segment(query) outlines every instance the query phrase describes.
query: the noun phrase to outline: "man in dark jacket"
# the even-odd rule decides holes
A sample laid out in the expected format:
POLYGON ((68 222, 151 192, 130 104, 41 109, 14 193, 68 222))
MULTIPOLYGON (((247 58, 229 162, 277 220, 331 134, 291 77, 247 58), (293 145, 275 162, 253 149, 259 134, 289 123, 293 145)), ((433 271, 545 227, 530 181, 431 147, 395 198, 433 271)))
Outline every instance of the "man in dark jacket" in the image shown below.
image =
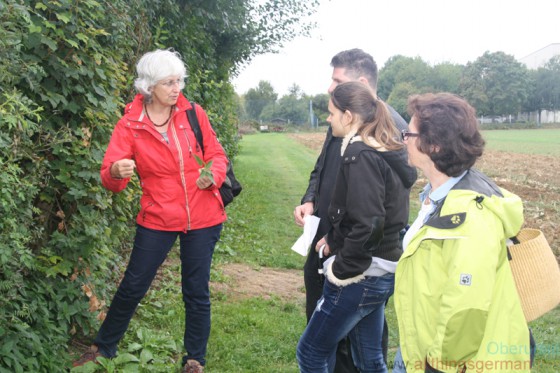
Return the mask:
MULTIPOLYGON (((322 294, 324 277, 317 272, 321 265, 321 261, 315 247, 318 241, 328 233, 331 227, 327 213, 340 163, 340 153, 342 138, 333 137, 329 126, 322 150, 311 173, 307 190, 301 201, 301 205, 297 206, 294 211, 296 224, 303 226, 303 218, 307 215, 314 215, 320 218, 319 226, 304 267, 304 279, 306 291, 306 313, 308 322, 322 294)), ((352 49, 340 52, 332 58, 331 63, 333 69, 331 85, 328 90, 329 95, 338 84, 350 81, 360 81, 371 89, 375 97, 377 97, 377 66, 372 56, 359 49, 352 49)), ((336 356, 335 373, 357 372, 353 363, 347 338, 339 344, 336 356)), ((387 105, 391 113, 394 122, 399 130, 407 130, 407 123, 394 109, 387 105)), ((385 321, 383 333, 383 354, 386 361, 388 344, 388 331, 387 324, 385 321)))

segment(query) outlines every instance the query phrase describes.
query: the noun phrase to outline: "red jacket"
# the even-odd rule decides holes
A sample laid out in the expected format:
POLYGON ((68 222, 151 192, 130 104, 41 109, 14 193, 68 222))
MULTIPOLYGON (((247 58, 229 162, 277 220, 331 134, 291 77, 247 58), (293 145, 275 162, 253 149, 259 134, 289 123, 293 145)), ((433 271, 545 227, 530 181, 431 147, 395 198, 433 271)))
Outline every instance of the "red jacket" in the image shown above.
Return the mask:
POLYGON ((168 131, 169 145, 143 115, 143 95, 137 95, 132 103, 126 106, 124 115, 115 127, 105 154, 100 173, 102 182, 107 189, 117 193, 126 187, 130 179, 114 179, 110 173, 110 168, 114 162, 123 159, 135 159, 136 169, 142 188, 141 206, 136 220, 139 225, 152 229, 168 231, 185 231, 213 226, 226 221, 226 214, 218 189, 225 179, 227 160, 224 150, 218 141, 205 112, 200 106, 196 104, 196 110, 204 140, 204 156, 197 142, 186 115, 186 110, 192 107, 186 98, 181 94, 176 105, 168 131), (206 161, 213 160, 211 169, 216 185, 201 191, 196 185, 200 167, 194 158, 193 153, 206 161))

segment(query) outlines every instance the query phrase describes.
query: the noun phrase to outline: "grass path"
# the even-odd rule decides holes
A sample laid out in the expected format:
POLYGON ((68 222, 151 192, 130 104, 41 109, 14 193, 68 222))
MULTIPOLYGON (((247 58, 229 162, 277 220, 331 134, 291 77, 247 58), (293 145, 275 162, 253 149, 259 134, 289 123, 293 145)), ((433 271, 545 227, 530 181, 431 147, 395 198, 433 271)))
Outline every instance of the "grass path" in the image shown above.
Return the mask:
POLYGON ((293 208, 300 203, 301 198, 307 187, 310 172, 314 166, 317 156, 316 152, 297 143, 284 134, 269 133, 249 135, 244 137, 241 143, 241 151, 235 160, 234 167, 237 176, 244 188, 241 194, 228 209, 229 220, 226 225, 218 251, 235 254, 228 257, 217 258, 217 260, 226 260, 279 268, 302 268, 303 258, 290 250, 291 246, 301 233, 301 229, 294 224, 293 208))
MULTIPOLYGON (((237 177, 243 185, 243 192, 228 208, 228 218, 214 260, 217 271, 215 278, 228 284, 232 282, 231 278, 220 278, 220 266, 232 262, 248 264, 259 270, 264 271, 263 267, 302 270, 304 258, 290 249, 302 230, 294 224, 292 212, 306 189, 310 172, 317 157, 316 152, 297 143, 284 134, 270 134, 245 135, 241 143, 241 150, 235 160, 234 167, 237 177)), ((298 372, 295 351, 296 344, 305 326, 304 306, 300 301, 288 300, 277 297, 267 298, 263 297, 235 300, 233 294, 213 292, 213 326, 209 347, 207 372, 298 372)), ((281 294, 283 286, 282 276, 274 280, 281 294)), ((235 284, 241 288, 254 284, 235 284)))

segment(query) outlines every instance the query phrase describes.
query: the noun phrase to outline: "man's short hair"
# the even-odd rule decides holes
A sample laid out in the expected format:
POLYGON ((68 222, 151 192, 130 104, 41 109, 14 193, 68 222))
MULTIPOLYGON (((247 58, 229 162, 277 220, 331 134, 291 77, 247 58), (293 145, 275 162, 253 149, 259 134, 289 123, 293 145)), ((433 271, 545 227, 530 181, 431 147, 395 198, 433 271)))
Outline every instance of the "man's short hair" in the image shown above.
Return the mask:
POLYGON ((346 75, 356 80, 361 77, 365 77, 373 91, 377 92, 377 86, 378 72, 377 65, 372 56, 360 49, 356 48, 353 49, 342 51, 336 54, 331 61, 331 66, 334 68, 344 68, 346 71, 346 75))

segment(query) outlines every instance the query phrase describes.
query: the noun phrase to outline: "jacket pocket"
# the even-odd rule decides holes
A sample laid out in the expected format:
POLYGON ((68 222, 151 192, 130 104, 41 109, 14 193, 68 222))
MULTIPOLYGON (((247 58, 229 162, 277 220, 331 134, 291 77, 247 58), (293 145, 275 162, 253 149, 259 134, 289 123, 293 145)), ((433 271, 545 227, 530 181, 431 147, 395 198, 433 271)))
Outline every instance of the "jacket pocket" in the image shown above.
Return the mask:
POLYGON ((331 206, 329 206, 328 212, 329 220, 332 226, 336 229, 341 229, 340 225, 343 220, 344 216, 345 218, 346 213, 345 209, 331 206))
POLYGON ((146 216, 148 212, 148 209, 152 207, 153 206, 153 202, 149 202, 143 209, 142 214, 142 221, 145 222, 146 220, 146 216))

